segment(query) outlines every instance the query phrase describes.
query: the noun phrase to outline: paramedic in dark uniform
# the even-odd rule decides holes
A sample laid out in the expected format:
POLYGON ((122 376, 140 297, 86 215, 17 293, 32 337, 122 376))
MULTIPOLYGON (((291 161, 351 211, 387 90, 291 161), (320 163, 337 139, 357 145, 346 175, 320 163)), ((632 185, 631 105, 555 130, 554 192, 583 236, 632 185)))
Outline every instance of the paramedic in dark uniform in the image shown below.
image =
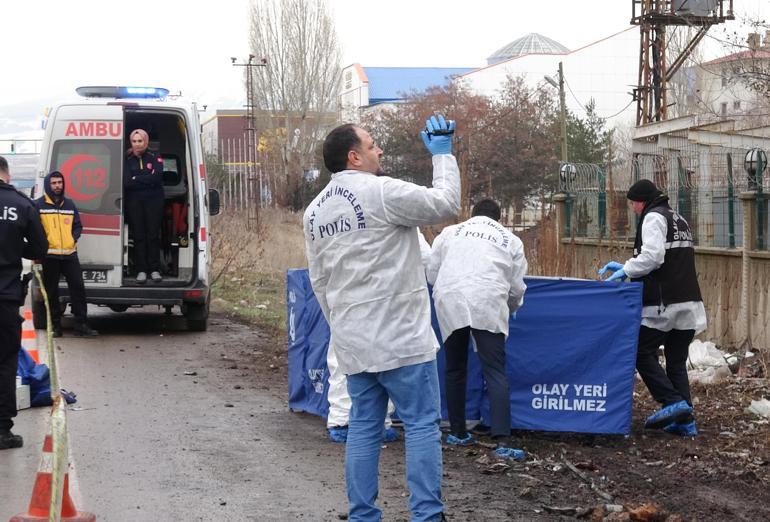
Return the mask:
POLYGON ((614 272, 607 280, 629 278, 643 283, 643 305, 637 357, 637 369, 654 399, 664 407, 646 419, 645 428, 652 429, 662 428, 669 433, 682 436, 693 436, 698 434, 693 413, 686 363, 690 344, 695 334, 706 329, 706 317, 696 274, 692 233, 687 222, 669 206, 668 199, 651 181, 643 179, 633 184, 626 195, 639 218, 634 246, 634 257, 623 264, 612 261, 599 271, 600 276, 609 270, 614 272), (658 349, 662 344, 664 348, 666 368, 662 368, 658 360, 658 349))
POLYGON ((48 246, 46 235, 40 222, 37 210, 31 200, 10 185, 10 175, 6 159, 0 156, 0 368, 0 450, 21 447, 23 443, 23 438, 10 432, 14 424, 12 419, 16 416, 16 374, 18 363, 18 355, 21 344, 21 327, 22 319, 19 315, 19 307, 23 304, 24 293, 20 277, 22 269, 21 258, 34 259, 42 258, 46 253, 48 246))
POLYGON ((163 213, 164 200, 162 159, 147 150, 149 143, 149 135, 142 129, 134 129, 130 135, 131 147, 126 158, 124 172, 124 188, 126 216, 133 241, 134 259, 136 282, 142 284, 146 283, 148 271, 153 282, 163 281, 160 271, 160 231, 163 213))

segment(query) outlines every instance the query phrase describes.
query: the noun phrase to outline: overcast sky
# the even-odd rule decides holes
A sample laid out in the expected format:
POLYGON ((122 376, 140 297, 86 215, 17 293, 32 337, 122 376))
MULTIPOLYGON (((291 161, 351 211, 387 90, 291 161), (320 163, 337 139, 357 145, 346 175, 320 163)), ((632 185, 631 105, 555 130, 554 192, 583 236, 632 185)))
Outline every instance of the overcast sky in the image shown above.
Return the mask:
MULTIPOLYGON (((73 97, 75 87, 82 85, 160 85, 207 106, 210 114, 216 109, 241 107, 245 98, 240 68, 230 66, 230 56, 248 56, 248 0, 134 0, 120 3, 109 0, 28 0, 3 2, 3 72, 0 87, 0 136, 19 135, 39 127, 44 108, 60 99, 73 97)), ((343 48, 344 66, 357 61, 365 66, 484 66, 486 57, 507 43, 530 32, 539 32, 573 49, 628 27, 631 14, 631 0, 542 0, 535 2, 504 0, 329 0, 343 48)), ((770 0, 734 0, 737 15, 770 19, 770 0)), ((722 38, 725 30, 747 31, 734 22, 725 28, 712 28, 710 34, 722 38)), ((712 54, 720 51, 715 39, 707 39, 712 54)))

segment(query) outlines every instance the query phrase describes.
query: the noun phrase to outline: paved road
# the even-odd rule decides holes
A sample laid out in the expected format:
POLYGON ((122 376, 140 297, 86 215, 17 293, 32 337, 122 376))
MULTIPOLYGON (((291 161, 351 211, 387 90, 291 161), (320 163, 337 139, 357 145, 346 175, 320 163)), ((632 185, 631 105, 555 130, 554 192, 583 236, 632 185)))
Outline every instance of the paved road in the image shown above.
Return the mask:
MULTIPOLYGON (((64 338, 56 341, 62 386, 77 393, 79 401, 68 413, 71 452, 74 468, 75 500, 79 509, 95 512, 100 521, 175 520, 337 520, 339 512, 346 512, 342 463, 343 447, 326 442, 322 419, 288 412, 285 390, 257 380, 253 367, 271 340, 250 328, 222 319, 215 319, 208 333, 188 333, 179 319, 152 313, 98 314, 93 324, 104 335, 91 339, 64 338)), ((26 508, 40 454, 46 421, 46 408, 20 411, 16 430, 25 436, 25 448, 0 453, 0 521, 26 508)))

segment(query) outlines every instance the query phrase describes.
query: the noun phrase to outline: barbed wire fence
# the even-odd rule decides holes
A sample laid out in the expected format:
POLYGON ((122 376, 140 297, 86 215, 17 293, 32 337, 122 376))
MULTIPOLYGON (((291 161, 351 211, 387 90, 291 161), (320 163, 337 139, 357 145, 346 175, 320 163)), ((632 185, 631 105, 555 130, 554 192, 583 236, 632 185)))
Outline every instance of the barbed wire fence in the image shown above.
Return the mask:
POLYGON ((618 161, 610 165, 564 163, 560 164, 559 191, 567 195, 565 236, 633 240, 636 219, 625 197, 628 186, 641 179, 648 179, 669 196, 669 205, 687 220, 693 231, 696 245, 721 248, 736 248, 742 246, 743 211, 739 194, 750 190, 757 192, 757 250, 768 250, 767 232, 770 227, 767 196, 764 191, 762 176, 749 176, 742 166, 748 149, 730 149, 717 152, 698 151, 662 154, 641 154, 631 159, 618 161))

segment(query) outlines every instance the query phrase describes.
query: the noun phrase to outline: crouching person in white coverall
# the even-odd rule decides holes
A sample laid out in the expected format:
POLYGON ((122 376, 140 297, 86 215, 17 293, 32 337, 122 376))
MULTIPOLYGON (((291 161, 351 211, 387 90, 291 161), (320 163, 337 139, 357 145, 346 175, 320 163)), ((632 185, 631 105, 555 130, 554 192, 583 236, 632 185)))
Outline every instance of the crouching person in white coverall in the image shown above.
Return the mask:
MULTIPOLYGON (((333 345, 330 344, 327 351, 327 369, 329 373, 327 398, 329 403, 329 410, 327 418, 327 427, 329 439, 333 442, 344 444, 347 440, 349 415, 351 403, 350 397, 347 392, 347 380, 344 374, 340 371, 333 345)), ((391 418, 396 408, 389 399, 384 427, 385 431, 384 442, 392 442, 400 439, 399 433, 392 426, 391 418)), ((418 229, 418 235, 422 264, 426 269, 431 253, 431 248, 424 236, 418 229)))
POLYGON ((379 175, 382 151, 364 129, 349 124, 338 127, 327 136, 323 148, 325 166, 333 173, 331 181, 305 210, 303 222, 311 284, 331 331, 331 340, 341 372, 346 375, 351 403, 345 460, 345 471, 350 521, 380 521, 382 512, 375 503, 378 491, 378 466, 388 399, 392 400, 404 425, 409 506, 413 521, 436 521, 444 518, 441 497, 442 466, 440 424, 440 399, 436 355, 439 345, 432 328, 429 297, 421 264, 417 226, 441 223, 456 216, 460 205, 460 181, 457 163, 450 151, 455 122, 446 122, 442 116, 431 117, 421 138, 433 156, 433 182, 430 188, 379 175))
POLYGON ((490 402, 491 434, 497 445, 496 452, 499 457, 522 458, 524 453, 509 446, 511 423, 509 386, 505 366, 505 342, 509 329, 509 316, 522 305, 526 288, 523 278, 528 268, 521 240, 498 223, 501 213, 499 205, 491 199, 485 199, 474 205, 470 220, 446 228, 436 237, 427 273, 429 282, 433 284, 434 303, 445 350, 446 364, 446 398, 451 432, 445 441, 451 445, 468 445, 474 440, 467 431, 465 414, 468 347, 469 335, 478 354, 490 402))

